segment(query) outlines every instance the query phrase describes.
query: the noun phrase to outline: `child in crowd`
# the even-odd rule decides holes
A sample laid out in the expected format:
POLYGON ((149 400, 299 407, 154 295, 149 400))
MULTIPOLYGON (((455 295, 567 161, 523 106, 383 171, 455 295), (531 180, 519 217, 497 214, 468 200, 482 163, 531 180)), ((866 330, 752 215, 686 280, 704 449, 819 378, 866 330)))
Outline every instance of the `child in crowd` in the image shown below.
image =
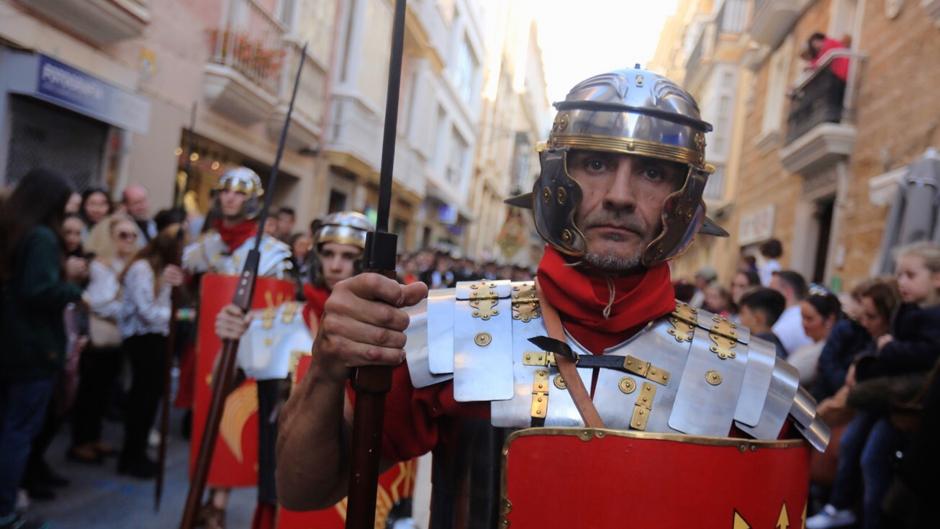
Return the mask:
POLYGON ((805 526, 809 529, 821 529, 851 525, 857 521, 852 508, 860 488, 863 492, 862 503, 862 528, 880 528, 882 503, 892 478, 895 452, 903 440, 886 415, 890 404, 908 400, 921 389, 926 374, 935 364, 940 356, 940 244, 921 242, 899 249, 896 259, 896 275, 902 303, 890 332, 877 338, 877 354, 861 357, 848 373, 846 383, 852 388, 848 402, 859 411, 847 427, 842 437, 837 474, 829 502, 820 513, 808 519, 805 526), (863 399, 864 394, 880 396, 886 403, 873 402, 871 398, 863 399), (870 389, 860 391, 866 384, 870 389))
POLYGON ((742 325, 750 329, 752 335, 769 341, 775 345, 777 357, 786 358, 786 352, 778 337, 772 331, 772 327, 784 310, 786 303, 782 294, 770 288, 759 287, 749 291, 740 298, 740 320, 742 325))

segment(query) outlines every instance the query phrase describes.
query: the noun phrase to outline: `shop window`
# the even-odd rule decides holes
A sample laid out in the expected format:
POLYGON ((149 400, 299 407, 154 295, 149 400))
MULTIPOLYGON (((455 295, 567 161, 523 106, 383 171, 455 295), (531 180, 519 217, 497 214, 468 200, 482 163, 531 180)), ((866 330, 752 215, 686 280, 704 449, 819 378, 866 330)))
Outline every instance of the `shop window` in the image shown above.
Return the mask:
POLYGON ((28 97, 10 96, 10 135, 6 171, 7 184, 13 184, 31 170, 40 167, 55 171, 70 179, 77 189, 101 185, 106 165, 104 158, 109 125, 63 108, 28 97))

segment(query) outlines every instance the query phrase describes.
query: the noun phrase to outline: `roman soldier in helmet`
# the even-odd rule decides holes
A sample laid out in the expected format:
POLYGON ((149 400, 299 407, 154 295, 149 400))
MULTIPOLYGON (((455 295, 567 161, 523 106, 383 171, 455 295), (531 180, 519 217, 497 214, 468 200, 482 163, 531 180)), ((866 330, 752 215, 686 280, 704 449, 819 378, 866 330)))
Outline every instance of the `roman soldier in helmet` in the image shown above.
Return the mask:
POLYGON ((458 283, 455 289, 428 292, 423 284, 403 285, 377 274, 362 274, 335 287, 326 304, 310 370, 286 405, 279 440, 279 500, 289 508, 318 508, 340 499, 347 489, 350 418, 346 390, 352 367, 377 364, 394 366, 392 388, 386 399, 383 457, 389 464, 434 451, 432 527, 578 527, 589 519, 591 527, 779 527, 797 524, 807 498, 809 446, 824 450, 829 431, 816 415, 814 400, 799 386, 797 371, 775 355, 773 346, 725 318, 675 301, 668 264, 700 233, 724 233, 706 218, 702 196, 711 168, 706 162, 705 137, 712 127, 702 120, 695 100, 671 80, 637 67, 594 76, 573 87, 558 109, 547 143, 540 148, 541 172, 530 194, 509 201, 530 209, 546 247, 534 283, 491 280, 458 283))
MULTIPOLYGON (((361 271, 361 260, 365 248, 366 234, 375 228, 366 216, 359 212, 345 211, 330 214, 311 223, 313 238, 313 261, 309 269, 309 282, 304 284, 305 303, 287 302, 275 308, 256 310, 249 316, 247 329, 241 324, 246 320, 235 305, 227 305, 216 317, 216 328, 221 337, 239 339, 237 363, 249 376, 261 379, 283 379, 290 376, 292 380, 303 376, 309 368, 313 338, 317 333, 325 303, 333 288, 341 281, 351 278, 361 271)), ((380 477, 381 486, 385 488, 387 501, 380 501, 377 507, 377 519, 384 526, 397 502, 410 498, 414 483, 415 461, 405 461, 396 465, 380 477)), ((339 504, 322 510, 307 512, 280 511, 275 525, 279 529, 303 529, 308 527, 343 529, 345 505, 339 504)), ((273 445, 270 457, 274 458, 273 445)))
MULTIPOLYGON (((264 191, 260 177, 248 167, 236 167, 223 172, 214 190, 210 229, 183 251, 183 267, 191 273, 201 275, 194 376, 190 378, 194 386, 192 461, 196 459, 211 395, 211 375, 222 343, 214 328, 216 316, 232 299, 238 278, 258 233, 258 220, 264 191)), ((230 488, 242 486, 259 486, 259 499, 256 520, 274 517, 274 458, 264 456, 273 451, 276 424, 266 419, 273 415, 281 377, 269 363, 259 366, 257 359, 253 370, 244 370, 247 377, 228 395, 208 479, 209 497, 199 515, 199 524, 210 529, 223 529, 230 488)), ((264 234, 260 246, 259 278, 255 291, 254 306, 272 309, 293 296, 295 288, 291 278, 292 261, 289 247, 275 238, 264 234)))

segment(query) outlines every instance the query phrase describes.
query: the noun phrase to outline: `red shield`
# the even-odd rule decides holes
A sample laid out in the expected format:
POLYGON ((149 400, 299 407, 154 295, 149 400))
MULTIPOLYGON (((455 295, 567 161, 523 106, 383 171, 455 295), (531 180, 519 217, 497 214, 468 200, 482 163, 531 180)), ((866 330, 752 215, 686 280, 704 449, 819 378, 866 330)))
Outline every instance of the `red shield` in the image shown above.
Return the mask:
MULTIPOLYGON (((379 476, 376 507, 375 528, 384 528, 392 507, 400 500, 413 497, 417 459, 398 463, 379 476)), ((345 498, 331 508, 314 511, 296 512, 279 507, 276 529, 345 529, 347 500, 345 498)), ((294 387, 301 381, 309 369, 312 356, 304 355, 299 358, 293 375, 294 387)))
POLYGON ((759 441, 589 429, 540 428, 522 430, 511 435, 504 449, 502 527, 511 527, 619 529, 631 527, 722 529, 782 529, 803 527, 809 483, 809 448, 804 441, 759 441))
MULTIPOLYGON (((375 524, 375 528, 384 528, 391 510, 394 505, 403 499, 412 497, 414 489, 416 466, 416 459, 404 462, 400 462, 380 475, 377 493, 375 524)), ((341 529, 345 528, 347 501, 345 498, 331 508, 316 511, 298 512, 279 508, 277 529, 341 529)))
MULTIPOLYGON (((250 379, 244 382, 227 397, 207 483, 213 487, 227 487, 250 486, 257 484, 258 441, 257 392, 255 382, 250 379)), ((205 274, 202 278, 197 333, 195 383, 190 468, 191 475, 194 469, 211 399, 211 379, 216 360, 221 348, 221 342, 215 333, 214 324, 216 316, 223 306, 231 303, 239 276, 229 275, 205 274)), ((269 278, 258 278, 252 308, 274 307, 294 297, 294 285, 287 281, 269 278)))

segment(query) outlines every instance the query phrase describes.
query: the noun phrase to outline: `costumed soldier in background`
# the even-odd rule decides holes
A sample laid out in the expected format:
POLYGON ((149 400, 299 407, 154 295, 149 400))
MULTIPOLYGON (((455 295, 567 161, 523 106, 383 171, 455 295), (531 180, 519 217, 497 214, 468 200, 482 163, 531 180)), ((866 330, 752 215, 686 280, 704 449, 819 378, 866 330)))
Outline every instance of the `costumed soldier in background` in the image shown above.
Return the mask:
MULTIPOLYGON (((262 182, 255 172, 244 166, 225 171, 215 189, 212 217, 216 219, 210 230, 183 251, 183 267, 190 273, 201 274, 196 358, 191 469, 194 465, 207 414, 211 391, 210 378, 221 344, 214 330, 216 314, 232 299, 237 280, 258 230, 257 216, 261 209, 262 182)), ((225 524, 225 510, 230 489, 236 486, 258 486, 258 502, 253 527, 273 527, 275 509, 273 444, 276 436, 275 407, 284 376, 271 375, 263 368, 246 373, 255 380, 243 380, 226 399, 219 439, 214 450, 208 481, 210 488, 209 498, 199 514, 199 524, 210 529, 222 529, 225 524)), ((264 235, 260 247, 259 279, 255 291, 255 306, 273 307, 294 296, 294 284, 289 280, 292 266, 290 248, 274 237, 264 235)))
POLYGON ((691 96, 668 79, 638 67, 595 76, 575 86, 560 104, 547 144, 540 149, 541 172, 530 194, 510 201, 532 209, 536 228, 547 244, 534 282, 487 281, 458 283, 456 289, 428 292, 421 283, 404 286, 378 274, 362 274, 336 286, 326 304, 310 370, 283 408, 278 443, 279 501, 291 509, 323 508, 347 493, 350 417, 346 393, 351 366, 396 365, 385 407, 383 458, 389 464, 434 450, 431 527, 579 527, 588 518, 593 527, 794 527, 805 512, 809 475, 809 445, 822 451, 828 442, 828 429, 816 416, 814 400, 799 385, 796 370, 775 356, 774 347, 724 318, 674 301, 668 261, 683 252, 697 232, 724 234, 706 218, 702 194, 712 168, 706 164, 705 134, 710 131, 691 96))
MULTIPOLYGON (((276 308, 269 308, 254 312, 248 320, 248 328, 244 328, 245 321, 236 305, 227 305, 216 317, 216 329, 220 337, 240 339, 237 362, 248 376, 259 379, 282 379, 290 374, 295 381, 301 379, 309 368, 313 338, 317 333, 325 302, 335 285, 359 273, 366 240, 366 234, 375 228, 366 216, 353 210, 331 214, 313 222, 313 262, 309 269, 309 282, 304 284, 305 303, 287 302, 276 308)), ((413 493, 415 461, 407 461, 395 465, 379 478, 384 491, 380 496, 377 507, 377 523, 383 527, 398 502, 407 501, 413 493)), ((303 512, 280 510, 276 523, 277 529, 343 529, 345 517, 345 502, 340 502, 327 509, 303 512)))

